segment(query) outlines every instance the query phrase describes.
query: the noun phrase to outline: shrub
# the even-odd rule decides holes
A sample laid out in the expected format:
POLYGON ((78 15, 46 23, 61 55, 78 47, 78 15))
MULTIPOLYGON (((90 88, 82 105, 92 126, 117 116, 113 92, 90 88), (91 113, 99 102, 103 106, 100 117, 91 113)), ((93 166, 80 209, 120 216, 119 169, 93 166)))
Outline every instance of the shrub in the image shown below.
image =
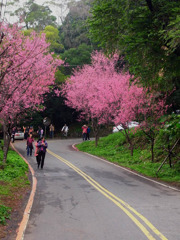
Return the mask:
POLYGON ((0 224, 5 225, 6 225, 6 219, 10 219, 10 216, 11 208, 7 207, 3 205, 0 205, 0 224))

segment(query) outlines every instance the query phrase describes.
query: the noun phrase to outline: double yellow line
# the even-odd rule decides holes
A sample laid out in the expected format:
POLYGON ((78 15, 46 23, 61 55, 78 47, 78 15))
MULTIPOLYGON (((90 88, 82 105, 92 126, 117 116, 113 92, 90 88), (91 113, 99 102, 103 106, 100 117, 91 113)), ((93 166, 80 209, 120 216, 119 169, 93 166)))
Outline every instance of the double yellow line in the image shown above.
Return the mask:
POLYGON ((67 165, 75 171, 80 175, 88 182, 97 190, 119 207, 124 213, 126 213, 129 218, 137 225, 142 232, 146 235, 147 239, 152 240, 156 240, 157 238, 154 238, 144 225, 137 219, 137 217, 143 221, 147 226, 148 228, 152 230, 153 233, 157 235, 158 238, 158 239, 167 240, 168 240, 165 236, 156 229, 148 220, 134 209, 127 203, 122 200, 106 189, 88 175, 72 164, 68 161, 56 154, 49 150, 48 149, 48 153, 52 155, 67 165))

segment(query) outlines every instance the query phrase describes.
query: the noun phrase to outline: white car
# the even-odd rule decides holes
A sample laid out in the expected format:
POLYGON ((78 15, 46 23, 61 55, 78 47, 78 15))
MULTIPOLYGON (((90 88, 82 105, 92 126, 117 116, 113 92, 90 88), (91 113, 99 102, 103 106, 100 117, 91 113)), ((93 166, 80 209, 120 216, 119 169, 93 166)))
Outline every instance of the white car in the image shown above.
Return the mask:
POLYGON ((14 138, 16 140, 23 140, 24 138, 24 132, 20 131, 19 131, 15 133, 14 138))
MULTIPOLYGON (((128 128, 131 129, 131 128, 139 126, 139 123, 134 121, 132 121, 128 123, 128 128)), ((113 133, 121 131, 124 129, 121 124, 120 125, 114 126, 113 129, 113 133)))

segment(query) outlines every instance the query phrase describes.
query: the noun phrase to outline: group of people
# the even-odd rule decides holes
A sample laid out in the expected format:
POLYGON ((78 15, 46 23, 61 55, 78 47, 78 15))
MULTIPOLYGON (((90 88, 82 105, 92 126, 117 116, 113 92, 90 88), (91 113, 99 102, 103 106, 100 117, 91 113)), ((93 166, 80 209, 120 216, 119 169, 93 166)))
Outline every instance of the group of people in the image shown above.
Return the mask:
MULTIPOLYGON (((83 141, 90 140, 90 127, 86 125, 83 125, 82 128, 82 135, 83 141)), ((67 137, 69 129, 67 125, 66 124, 62 127, 61 131, 63 134, 63 136, 67 137)))
MULTIPOLYGON (((82 135, 83 141, 90 140, 90 127, 86 125, 83 125, 82 128, 82 135)), ((61 131, 64 137, 67 137, 68 135, 69 128, 66 123, 62 128, 61 131)), ((53 124, 50 124, 49 129, 50 138, 54 138, 54 133, 55 129, 53 124)), ((44 132, 43 128, 39 126, 37 132, 37 133, 40 139, 41 138, 44 136, 44 132)), ((25 138, 26 140, 27 138, 31 133, 32 135, 33 128, 29 127, 31 128, 26 128, 22 127, 24 128, 24 132, 28 134, 27 135, 25 138)))
POLYGON ((82 128, 82 133, 83 141, 90 140, 90 127, 86 125, 83 125, 82 128))
MULTIPOLYGON (((31 135, 29 134, 33 134, 34 130, 33 127, 24 127, 23 125, 24 135, 24 139, 26 139, 31 135)), ((44 131, 42 127, 38 126, 38 128, 37 133, 39 138, 42 138, 44 135, 44 131)), ((54 129, 55 129, 53 124, 50 124, 49 129, 50 138, 54 138, 54 129)))
POLYGON ((24 139, 26 139, 31 135, 29 134, 33 134, 34 130, 32 126, 28 127, 30 126, 25 127, 24 125, 23 127, 24 135, 24 139))
MULTIPOLYGON (((33 130, 32 128, 29 128, 28 127, 28 132, 27 132, 27 128, 24 128, 24 130, 27 134, 26 148, 27 150, 27 156, 32 156, 32 151, 34 147, 33 144, 33 142, 35 146, 35 150, 34 155, 36 158, 38 170, 39 168, 43 169, 46 152, 46 150, 48 146, 47 142, 44 137, 43 135, 44 133, 43 129, 40 127, 39 127, 37 132, 39 136, 39 139, 34 143, 34 139, 32 134, 33 130), (30 129, 32 130, 30 131, 29 131, 30 129)), ((82 135, 83 141, 90 140, 90 127, 86 125, 83 125, 82 128, 82 135)), ((69 129, 67 125, 65 124, 61 130, 63 134, 63 135, 67 137, 68 131, 69 129)), ((50 137, 53 138, 54 136, 54 127, 51 123, 50 128, 50 137)))
POLYGON ((44 133, 44 131, 42 127, 38 126, 37 135, 38 133, 39 139, 43 137, 44 133))
MULTIPOLYGON (((37 140, 38 141, 34 144, 35 146, 35 151, 34 155, 36 158, 38 169, 41 167, 41 169, 43 169, 46 152, 46 148, 47 150, 48 145, 44 137, 42 137, 37 140)), ((26 145, 27 147, 27 156, 32 156, 32 151, 34 147, 33 145, 34 141, 34 139, 31 133, 27 139, 26 145)))

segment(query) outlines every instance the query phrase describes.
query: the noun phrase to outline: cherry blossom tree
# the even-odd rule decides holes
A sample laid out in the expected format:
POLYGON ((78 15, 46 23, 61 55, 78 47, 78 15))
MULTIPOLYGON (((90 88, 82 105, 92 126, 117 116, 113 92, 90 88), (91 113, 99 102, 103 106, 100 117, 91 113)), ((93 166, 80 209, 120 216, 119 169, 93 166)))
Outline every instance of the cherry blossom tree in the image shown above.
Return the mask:
MULTIPOLYGON (((157 93, 149 93, 149 90, 140 86, 137 81, 131 82, 131 77, 129 73, 117 72, 115 68, 115 64, 117 60, 117 56, 115 55, 111 58, 107 58, 100 52, 95 52, 92 56, 92 65, 84 65, 81 69, 77 69, 71 77, 65 84, 62 89, 62 93, 66 98, 66 104, 71 107, 81 112, 81 116, 96 123, 96 129, 95 133, 96 139, 96 144, 97 146, 98 126, 101 124, 115 123, 113 124, 117 125, 121 124, 125 130, 122 132, 126 137, 131 149, 131 155, 133 155, 133 150, 134 146, 130 137, 130 133, 128 125, 130 121, 136 120, 140 120, 140 125, 146 135, 152 137, 149 139, 153 140, 152 136, 148 135, 153 131, 153 127, 158 125, 158 120, 163 114, 166 109, 165 102, 165 98, 161 98, 157 97, 157 93), (149 116, 151 113, 151 119, 149 116)), ((152 158, 153 156, 153 146, 152 148, 152 158)))
POLYGON ((133 144, 127 133, 129 132, 128 125, 129 121, 131 121, 135 119, 139 122, 139 126, 143 132, 150 141, 151 143, 151 147, 152 161, 154 161, 154 143, 156 134, 155 133, 160 127, 161 123, 159 120, 166 112, 168 108, 168 105, 166 105, 167 94, 164 95, 160 93, 153 91, 149 91, 149 89, 140 87, 137 82, 134 82, 126 91, 122 98, 121 108, 115 112, 114 118, 114 122, 116 125, 121 124, 124 129, 124 133, 129 142, 131 151, 131 155, 133 155, 133 144))
MULTIPOLYGON (((87 120, 91 120, 96 139, 96 146, 98 139, 98 127, 102 124, 108 124, 114 122, 114 113, 121 108, 122 101, 124 93, 128 91, 129 87, 129 81, 131 77, 129 73, 118 73, 115 69, 115 64, 118 58, 115 54, 112 58, 108 58, 101 52, 96 52, 92 54, 92 65, 85 65, 80 69, 75 70, 74 74, 65 84, 62 89, 62 92, 66 98, 66 104, 71 107, 81 112, 81 117, 83 117, 87 120)), ((132 115, 130 119, 123 120, 127 122, 131 120, 133 116, 132 115)), ((133 83, 132 86, 136 86, 133 83)))
POLYGON ((53 85, 55 80, 55 73, 57 66, 62 64, 64 62, 59 59, 53 59, 53 55, 48 53, 49 44, 45 41, 45 35, 38 36, 34 31, 28 38, 24 36, 20 28, 15 24, 11 26, 1 23, 0 26, 0 72, 1 70, 0 79, 0 119, 4 127, 4 156, 3 160, 5 163, 10 142, 11 130, 14 123, 23 116, 27 109, 36 110, 43 101, 43 94, 50 90, 49 86, 53 85))

